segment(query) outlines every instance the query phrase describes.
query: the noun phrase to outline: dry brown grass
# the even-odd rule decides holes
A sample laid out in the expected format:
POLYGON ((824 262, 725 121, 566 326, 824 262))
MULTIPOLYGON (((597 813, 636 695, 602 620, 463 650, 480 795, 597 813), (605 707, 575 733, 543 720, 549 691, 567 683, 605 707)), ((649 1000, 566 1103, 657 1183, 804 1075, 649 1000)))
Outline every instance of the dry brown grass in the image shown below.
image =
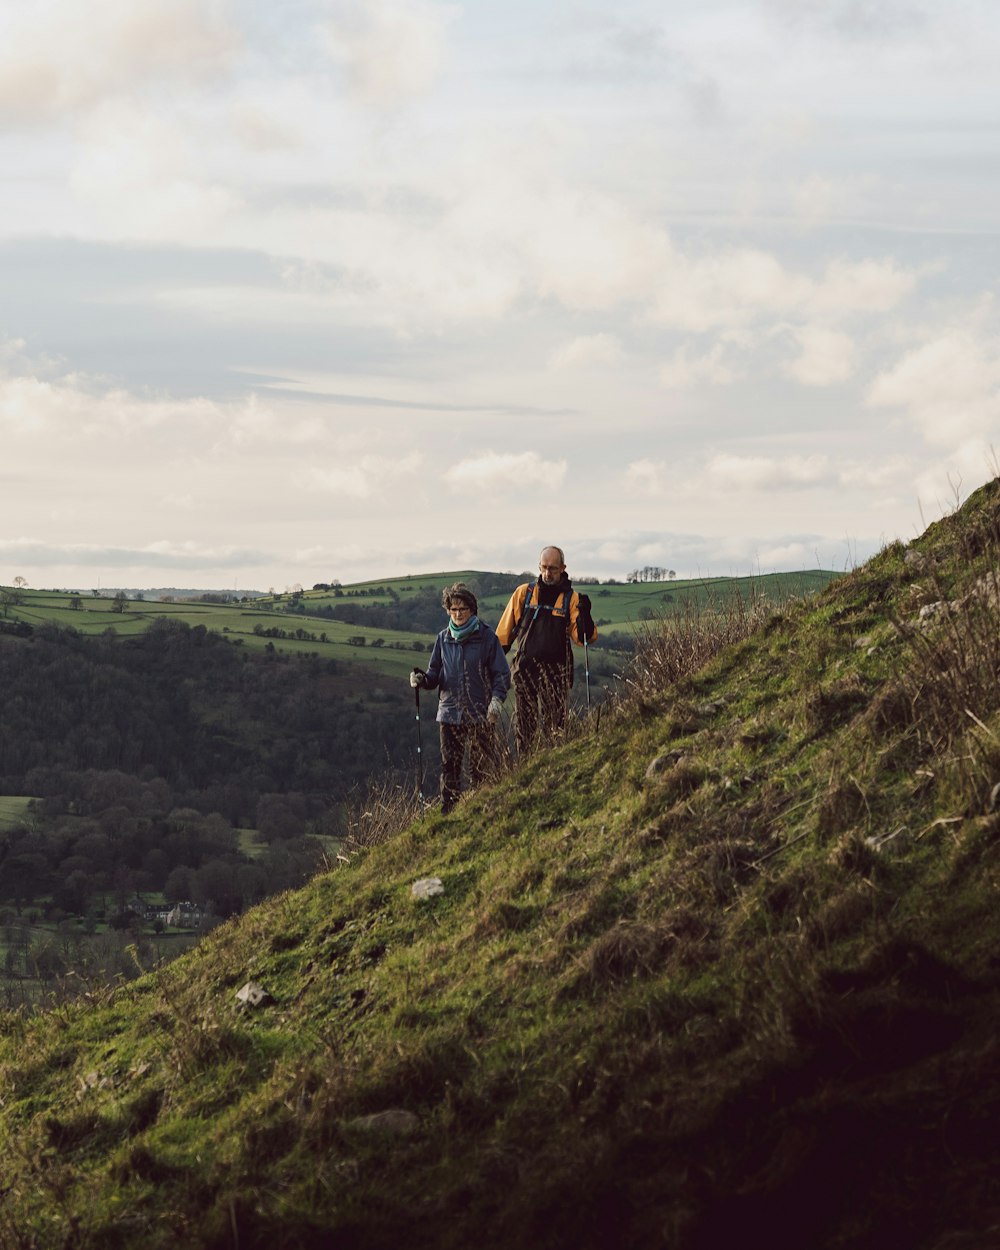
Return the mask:
POLYGON ((745 639, 758 630, 774 614, 774 605, 753 589, 747 598, 735 591, 720 600, 710 598, 703 602, 686 601, 683 610, 642 625, 638 630, 636 653, 626 675, 625 684, 636 693, 658 693, 697 672, 724 649, 745 639))

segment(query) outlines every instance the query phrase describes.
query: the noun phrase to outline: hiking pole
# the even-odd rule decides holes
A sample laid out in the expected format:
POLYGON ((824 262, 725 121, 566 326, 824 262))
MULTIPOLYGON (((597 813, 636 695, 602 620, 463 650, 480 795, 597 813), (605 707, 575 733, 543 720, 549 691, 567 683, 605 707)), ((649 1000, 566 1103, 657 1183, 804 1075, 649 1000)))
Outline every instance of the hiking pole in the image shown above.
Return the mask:
POLYGON ((414 688, 415 693, 417 736, 417 755, 416 759, 417 775, 417 795, 419 799, 423 800, 422 788, 423 778, 422 755, 420 715, 420 686, 414 688))

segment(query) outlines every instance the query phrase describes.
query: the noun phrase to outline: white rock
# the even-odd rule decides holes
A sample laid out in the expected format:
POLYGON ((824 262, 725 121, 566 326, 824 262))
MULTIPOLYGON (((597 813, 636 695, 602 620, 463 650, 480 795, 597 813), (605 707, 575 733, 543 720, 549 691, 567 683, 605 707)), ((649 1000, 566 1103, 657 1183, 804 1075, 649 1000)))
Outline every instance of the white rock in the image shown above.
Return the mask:
POLYGON ((419 1118, 411 1112, 402 1109, 392 1108, 381 1112, 356 1118, 347 1122, 347 1127, 371 1135, 391 1137, 411 1135, 419 1126, 419 1118))
POLYGON ((274 1000, 271 995, 261 984, 248 980, 236 993, 237 1000, 243 1007, 256 1007, 268 1004, 274 1000))
POLYGON ((414 898, 421 899, 429 898, 445 892, 442 880, 437 877, 418 879, 411 887, 411 894, 414 898))

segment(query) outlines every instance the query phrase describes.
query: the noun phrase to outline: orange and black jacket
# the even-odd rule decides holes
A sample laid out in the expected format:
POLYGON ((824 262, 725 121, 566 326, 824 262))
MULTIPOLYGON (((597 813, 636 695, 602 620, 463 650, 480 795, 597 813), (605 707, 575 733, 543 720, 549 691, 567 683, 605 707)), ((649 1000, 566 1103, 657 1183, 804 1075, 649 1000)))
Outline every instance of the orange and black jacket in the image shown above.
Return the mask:
MULTIPOLYGON (((519 658, 539 660, 552 663, 566 663, 569 657, 569 641, 578 646, 583 644, 578 592, 574 591, 568 579, 564 579, 554 587, 547 586, 539 579, 534 583, 521 584, 513 593, 496 628, 496 634, 505 652, 517 641, 519 658)), ((593 626, 585 638, 588 644, 596 640, 598 631, 593 626)))

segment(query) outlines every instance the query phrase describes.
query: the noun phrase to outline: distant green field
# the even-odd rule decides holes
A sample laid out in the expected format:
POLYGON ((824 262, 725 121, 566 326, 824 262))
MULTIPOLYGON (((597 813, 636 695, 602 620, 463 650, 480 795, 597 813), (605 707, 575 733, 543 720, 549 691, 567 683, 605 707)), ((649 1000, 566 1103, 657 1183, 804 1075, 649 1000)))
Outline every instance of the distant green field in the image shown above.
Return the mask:
MULTIPOLYGON (((319 656, 352 665, 365 664, 385 674, 391 681, 402 680, 415 663, 427 658, 434 634, 350 624, 314 614, 323 608, 347 602, 361 606, 389 603, 428 588, 437 591, 460 579, 475 587, 484 580, 494 584, 498 574, 464 570, 381 579, 343 585, 338 596, 333 590, 303 591, 300 611, 291 612, 288 594, 231 605, 193 601, 130 600, 124 612, 115 612, 110 598, 56 591, 23 590, 20 603, 9 608, 5 619, 39 626, 49 622, 95 637, 111 630, 120 637, 141 635, 156 619, 172 618, 219 633, 250 651, 319 656), (287 637, 268 637, 268 631, 282 631, 287 637)), ((709 610, 736 593, 746 601, 762 594, 776 603, 817 592, 837 575, 825 569, 739 578, 723 577, 640 583, 578 584, 577 588, 591 597, 594 617, 602 631, 625 631, 643 621, 697 605, 700 610, 709 610)), ((509 597, 505 592, 480 597, 480 614, 495 626, 509 597)))
POLYGON ((19 620, 36 627, 47 622, 74 629, 85 636, 98 636, 110 629, 122 637, 138 636, 156 619, 173 618, 220 633, 249 650, 263 652, 270 644, 275 651, 292 654, 316 653, 321 657, 357 663, 360 659, 401 677, 413 666, 413 643, 418 643, 422 651, 430 646, 427 634, 383 629, 281 611, 279 607, 256 608, 253 604, 206 604, 195 601, 164 602, 153 600, 131 600, 125 612, 112 612, 110 599, 83 597, 79 608, 70 607, 72 596, 64 592, 24 590, 21 603, 9 609, 7 620, 19 620), (278 629, 292 636, 271 638, 264 631, 278 629), (298 630, 313 637, 294 637, 298 630), (349 640, 362 638, 364 646, 349 640))
POLYGON ((32 800, 31 796, 0 796, 0 831, 18 827, 30 822, 30 817, 28 811, 28 805, 32 800))
MULTIPOLYGON (((575 588, 591 598, 594 618, 608 621, 611 627, 621 628, 644 619, 644 611, 659 615, 684 610, 685 604, 696 603, 702 607, 720 604, 735 593, 748 602, 755 596, 764 596, 776 603, 814 593, 822 589, 839 574, 827 570, 808 570, 782 574, 770 574, 753 577, 717 577, 641 583, 590 584, 578 583, 575 588)), ((400 597, 428 587, 439 590, 457 581, 465 581, 475 588, 480 578, 495 579, 496 574, 465 570, 342 585, 340 597, 330 591, 304 591, 302 599, 307 611, 347 601, 361 606, 391 603, 390 590, 400 597)), ((506 593, 481 596, 479 602, 480 614, 492 624, 497 622, 510 596, 506 593)), ((441 622, 445 624, 445 615, 442 609, 441 622)))

